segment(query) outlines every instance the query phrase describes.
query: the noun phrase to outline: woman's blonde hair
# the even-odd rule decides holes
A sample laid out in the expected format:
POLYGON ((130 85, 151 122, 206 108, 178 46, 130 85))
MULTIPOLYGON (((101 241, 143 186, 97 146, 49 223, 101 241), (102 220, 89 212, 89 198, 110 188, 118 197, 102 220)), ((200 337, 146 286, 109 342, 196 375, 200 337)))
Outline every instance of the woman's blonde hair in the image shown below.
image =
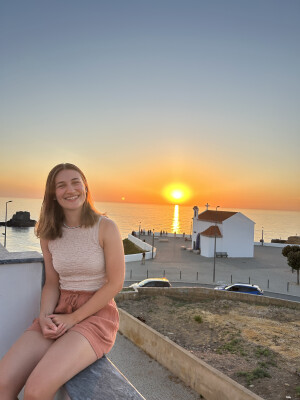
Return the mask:
POLYGON ((63 163, 55 166, 50 172, 47 179, 44 197, 41 209, 40 216, 35 228, 35 233, 38 238, 53 240, 62 236, 62 227, 64 218, 64 214, 62 209, 55 198, 55 179, 58 173, 63 170, 76 170, 80 175, 86 188, 86 198, 82 208, 80 225, 86 227, 93 226, 98 220, 100 213, 95 209, 89 189, 86 177, 80 169, 76 165, 69 163, 63 163))

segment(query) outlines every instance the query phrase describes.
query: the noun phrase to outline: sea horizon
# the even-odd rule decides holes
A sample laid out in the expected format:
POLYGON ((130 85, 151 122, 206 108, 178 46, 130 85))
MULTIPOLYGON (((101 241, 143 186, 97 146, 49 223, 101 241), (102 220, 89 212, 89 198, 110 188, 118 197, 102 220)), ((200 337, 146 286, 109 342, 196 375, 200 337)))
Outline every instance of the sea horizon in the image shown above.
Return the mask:
MULTIPOLYGON (((165 205, 117 202, 99 202, 95 201, 95 205, 98 210, 105 213, 118 224, 123 239, 130 233, 141 229, 159 232, 162 230, 172 233, 174 232, 179 233, 191 234, 193 211, 193 207, 184 205, 175 205, 163 204, 165 205)), ((296 211, 252 209, 220 208, 217 210, 241 212, 255 222, 255 229, 254 240, 259 241, 263 236, 265 241, 269 242, 273 239, 286 239, 290 236, 295 236, 300 234, 300 212, 296 211)), ((40 250, 39 240, 35 237, 33 228, 7 228, 7 249, 10 251, 40 250)), ((39 216, 42 200, 39 198, 16 198, 11 197, 12 202, 7 205, 7 219, 9 220, 16 211, 29 211, 31 219, 37 220, 39 216)), ((0 198, 0 221, 5 221, 5 206, 6 198, 0 198)), ((206 207, 199 207, 199 212, 205 211, 206 207)), ((4 227, 0 227, 0 236, 4 231, 4 227)), ((208 209, 214 209, 213 206, 208 209)))
MULTIPOLYGON (((135 205, 136 204, 148 206, 156 205, 159 206, 174 206, 176 205, 184 207, 191 207, 198 206, 200 210, 199 203, 188 203, 190 204, 182 203, 177 203, 173 202, 165 203, 131 202, 125 200, 120 201, 108 200, 103 201, 101 200, 97 200, 93 198, 94 203, 106 203, 127 204, 131 204, 135 205)), ((299 212, 300 214, 300 209, 291 209, 269 208, 245 207, 225 207, 219 206, 218 210, 225 210, 223 211, 232 210, 255 210, 268 211, 299 212)), ((41 197, 35 197, 13 196, 0 196, 0 202, 4 203, 12 199, 27 200, 39 200, 42 204, 43 198, 41 197)), ((212 205, 211 207, 209 204, 209 209, 215 209, 216 206, 212 205)), ((204 208, 207 205, 203 205, 204 208)), ((0 215, 1 217, 1 212, 0 215)))

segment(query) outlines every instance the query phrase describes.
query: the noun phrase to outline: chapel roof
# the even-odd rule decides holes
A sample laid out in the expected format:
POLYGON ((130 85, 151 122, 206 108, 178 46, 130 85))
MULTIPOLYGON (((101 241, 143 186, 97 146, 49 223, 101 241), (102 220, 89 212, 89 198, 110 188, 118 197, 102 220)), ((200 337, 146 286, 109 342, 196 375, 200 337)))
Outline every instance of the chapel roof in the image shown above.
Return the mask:
POLYGON ((200 234, 204 236, 213 237, 222 237, 222 235, 220 231, 218 226, 214 225, 211 226, 202 232, 200 234))
POLYGON ((213 222, 217 222, 221 223, 225 220, 231 217, 236 214, 237 214, 237 212, 223 211, 209 210, 207 210, 198 215, 198 220, 202 221, 213 222))

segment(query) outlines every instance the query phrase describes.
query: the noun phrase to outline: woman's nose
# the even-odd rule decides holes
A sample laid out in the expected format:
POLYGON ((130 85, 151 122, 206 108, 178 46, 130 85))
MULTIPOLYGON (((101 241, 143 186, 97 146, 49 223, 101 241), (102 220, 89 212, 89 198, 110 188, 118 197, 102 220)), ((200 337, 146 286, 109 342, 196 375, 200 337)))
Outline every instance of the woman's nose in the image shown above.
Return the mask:
POLYGON ((69 192, 74 192, 75 190, 75 189, 72 184, 68 184, 66 187, 66 191, 69 192))

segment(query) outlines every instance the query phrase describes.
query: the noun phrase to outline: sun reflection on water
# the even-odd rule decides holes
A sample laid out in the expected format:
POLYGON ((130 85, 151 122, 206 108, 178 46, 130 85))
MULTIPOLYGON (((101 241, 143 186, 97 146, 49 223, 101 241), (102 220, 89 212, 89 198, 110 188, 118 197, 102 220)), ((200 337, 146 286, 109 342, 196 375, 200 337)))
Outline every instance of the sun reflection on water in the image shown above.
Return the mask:
POLYGON ((174 207, 174 211, 172 223, 172 232, 175 233, 175 232, 178 233, 180 232, 180 228, 179 213, 179 205, 175 205, 174 207))

